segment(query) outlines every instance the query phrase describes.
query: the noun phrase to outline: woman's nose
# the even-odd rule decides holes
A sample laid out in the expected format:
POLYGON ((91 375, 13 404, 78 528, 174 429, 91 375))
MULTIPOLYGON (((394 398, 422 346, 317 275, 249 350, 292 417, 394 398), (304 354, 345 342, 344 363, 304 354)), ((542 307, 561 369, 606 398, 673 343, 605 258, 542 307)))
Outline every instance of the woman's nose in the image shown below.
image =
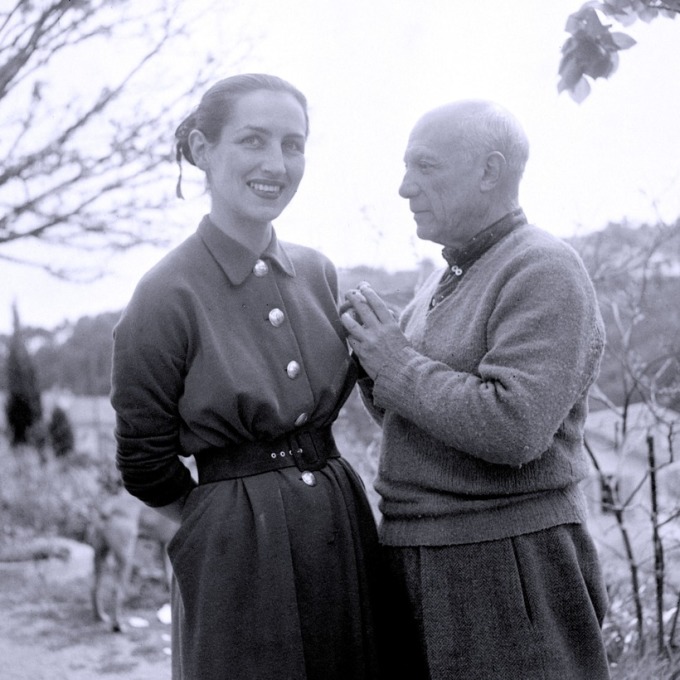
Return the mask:
POLYGON ((286 168, 284 160, 284 156, 282 150, 274 145, 271 145, 266 151, 262 164, 263 170, 271 174, 282 173, 286 173, 286 168))

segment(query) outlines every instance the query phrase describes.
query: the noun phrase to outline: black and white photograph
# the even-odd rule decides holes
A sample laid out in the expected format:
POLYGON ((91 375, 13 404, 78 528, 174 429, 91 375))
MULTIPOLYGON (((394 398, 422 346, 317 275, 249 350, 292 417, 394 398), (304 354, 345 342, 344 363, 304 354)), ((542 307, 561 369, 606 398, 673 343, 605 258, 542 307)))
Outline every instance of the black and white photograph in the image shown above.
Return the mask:
POLYGON ((680 0, 402 0, 1 0, 0 16, 0 678, 16 680, 680 680, 680 0))

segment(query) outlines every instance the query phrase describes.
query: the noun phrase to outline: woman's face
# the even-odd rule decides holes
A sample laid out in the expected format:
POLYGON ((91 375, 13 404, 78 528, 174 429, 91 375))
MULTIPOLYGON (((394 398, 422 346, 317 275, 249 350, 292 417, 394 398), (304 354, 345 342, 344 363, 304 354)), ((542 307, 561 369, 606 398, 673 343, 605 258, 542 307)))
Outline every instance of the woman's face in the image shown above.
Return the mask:
POLYGON ((197 145, 195 157, 198 165, 207 173, 212 199, 211 217, 222 227, 252 227, 265 225, 278 217, 294 196, 304 173, 306 125, 305 115, 301 105, 290 93, 265 90, 259 90, 241 96, 236 102, 230 119, 223 127, 219 141, 214 146, 205 141, 197 145))

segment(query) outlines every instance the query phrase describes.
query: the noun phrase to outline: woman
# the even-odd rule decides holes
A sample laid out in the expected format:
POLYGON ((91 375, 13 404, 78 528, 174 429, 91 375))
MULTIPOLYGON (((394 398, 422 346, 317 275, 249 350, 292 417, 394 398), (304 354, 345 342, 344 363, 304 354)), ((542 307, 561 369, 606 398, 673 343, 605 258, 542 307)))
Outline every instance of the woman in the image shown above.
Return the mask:
POLYGON ((206 92, 196 110, 176 130, 178 162, 182 157, 206 172, 212 206, 194 233, 142 278, 115 331, 112 402, 117 414, 117 460, 127 491, 181 523, 168 549, 178 586, 173 601, 173 677, 194 680, 268 678, 342 680, 378 677, 374 637, 375 567, 378 549, 374 522, 360 479, 336 449, 330 427, 355 381, 337 308, 337 279, 332 263, 315 250, 278 241, 272 224, 294 196, 304 172, 308 120, 305 96, 287 82, 273 76, 252 74, 223 79, 206 92), (178 457, 194 455, 198 471, 198 486, 178 457))

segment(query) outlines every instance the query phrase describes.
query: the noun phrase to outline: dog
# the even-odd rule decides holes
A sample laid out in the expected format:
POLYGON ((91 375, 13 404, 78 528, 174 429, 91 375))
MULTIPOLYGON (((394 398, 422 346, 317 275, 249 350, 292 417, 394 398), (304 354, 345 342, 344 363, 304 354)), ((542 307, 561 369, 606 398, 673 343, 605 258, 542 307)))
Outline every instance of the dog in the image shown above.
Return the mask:
POLYGON ((137 543, 140 537, 152 540, 160 544, 166 581, 170 585, 172 573, 166 547, 178 528, 178 524, 166 518, 122 489, 114 495, 107 498, 95 511, 95 516, 89 528, 88 534, 89 542, 93 549, 93 579, 91 593, 91 599, 95 620, 108 624, 113 632, 124 632, 122 613, 126 591, 132 571, 137 543), (104 612, 102 596, 102 580, 109 562, 112 566, 113 592, 111 614, 104 612))

